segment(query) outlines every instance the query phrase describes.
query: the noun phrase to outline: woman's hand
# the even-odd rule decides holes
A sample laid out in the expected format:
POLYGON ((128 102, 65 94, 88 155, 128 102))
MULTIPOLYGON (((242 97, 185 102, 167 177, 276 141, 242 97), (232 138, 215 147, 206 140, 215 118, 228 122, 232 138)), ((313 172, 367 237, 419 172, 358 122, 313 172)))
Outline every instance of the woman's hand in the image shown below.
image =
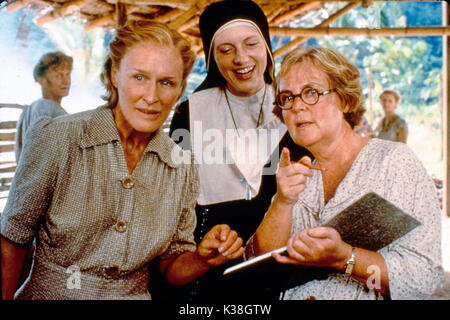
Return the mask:
POLYGON ((230 229, 229 225, 221 224, 213 227, 204 237, 198 246, 196 253, 199 258, 211 266, 219 266, 230 260, 240 257, 244 252, 244 248, 242 247, 243 241, 238 235, 236 231, 230 229))
POLYGON ((301 163, 309 165, 311 164, 311 159, 306 156, 301 159, 300 162, 291 162, 290 157, 290 153, 288 148, 283 148, 281 155, 278 169, 276 174, 277 186, 277 193, 274 200, 284 204, 291 205, 295 204, 298 200, 298 195, 306 188, 306 177, 312 177, 312 170, 301 163))
POLYGON ((292 235, 287 242, 287 249, 290 256, 283 256, 279 254, 273 254, 273 256, 279 263, 311 266, 332 267, 341 271, 345 268, 346 261, 350 258, 351 254, 352 248, 349 244, 343 242, 339 234, 335 229, 327 227, 316 227, 318 228, 305 229, 299 234, 292 235))

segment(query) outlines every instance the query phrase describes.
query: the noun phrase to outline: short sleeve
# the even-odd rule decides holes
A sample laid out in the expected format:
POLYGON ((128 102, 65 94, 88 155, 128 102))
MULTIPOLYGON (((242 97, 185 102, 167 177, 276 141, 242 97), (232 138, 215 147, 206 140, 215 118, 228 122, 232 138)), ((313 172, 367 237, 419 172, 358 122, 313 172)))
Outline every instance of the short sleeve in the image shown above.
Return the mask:
POLYGON ((404 119, 400 119, 398 127, 398 131, 399 129, 403 129, 406 133, 408 132, 408 128, 407 123, 404 119))
POLYGON ((428 299, 442 279, 443 273, 441 255, 441 214, 434 184, 425 169, 411 149, 403 144, 398 144, 398 148, 390 155, 390 167, 386 184, 389 195, 389 200, 419 221, 421 225, 379 252, 384 258, 387 266, 391 299, 428 299))
POLYGON ((194 232, 196 225, 196 217, 195 208, 199 192, 199 187, 198 170, 196 165, 191 164, 185 182, 182 210, 176 232, 167 250, 160 256, 162 260, 174 257, 186 251, 195 251, 196 247, 196 244, 194 240, 194 232))
POLYGON ((0 232, 6 238, 14 242, 21 244, 26 244, 31 243, 37 232, 51 202, 52 198, 54 182, 57 175, 57 170, 56 159, 58 159, 58 148, 59 142, 54 140, 59 136, 54 131, 50 125, 51 119, 46 117, 40 119, 27 131, 20 162, 19 162, 11 187, 6 205, 3 213, 1 217, 0 232))

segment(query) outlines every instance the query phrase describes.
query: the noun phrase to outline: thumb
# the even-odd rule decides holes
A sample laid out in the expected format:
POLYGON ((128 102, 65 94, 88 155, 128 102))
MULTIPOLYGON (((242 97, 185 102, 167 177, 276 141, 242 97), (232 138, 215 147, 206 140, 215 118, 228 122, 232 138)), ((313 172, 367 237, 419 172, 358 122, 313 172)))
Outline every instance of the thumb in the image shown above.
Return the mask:
POLYGON ((310 157, 308 156, 304 156, 299 160, 299 164, 300 163, 308 165, 311 165, 312 161, 310 157))
POLYGON ((288 148, 284 147, 282 150, 282 152, 280 158, 279 167, 286 167, 290 165, 290 152, 288 148))

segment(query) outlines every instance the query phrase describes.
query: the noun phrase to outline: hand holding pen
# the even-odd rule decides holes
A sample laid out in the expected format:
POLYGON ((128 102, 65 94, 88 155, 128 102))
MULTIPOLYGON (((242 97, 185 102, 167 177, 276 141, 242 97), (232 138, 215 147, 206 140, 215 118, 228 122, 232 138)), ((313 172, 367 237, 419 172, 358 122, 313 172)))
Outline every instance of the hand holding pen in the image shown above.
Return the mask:
POLYGON ((289 149, 283 148, 276 176, 277 182, 277 189, 276 200, 280 201, 285 204, 292 205, 297 202, 299 193, 305 189, 306 185, 306 177, 312 177, 312 170, 325 170, 325 169, 311 164, 311 159, 306 155, 297 162, 292 162, 290 159, 290 154, 289 149))

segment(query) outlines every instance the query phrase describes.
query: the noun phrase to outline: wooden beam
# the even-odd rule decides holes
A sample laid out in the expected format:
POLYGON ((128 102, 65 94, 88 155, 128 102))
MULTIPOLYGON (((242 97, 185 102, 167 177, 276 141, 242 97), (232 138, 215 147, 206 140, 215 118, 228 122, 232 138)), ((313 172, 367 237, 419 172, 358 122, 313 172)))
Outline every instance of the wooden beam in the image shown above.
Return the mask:
MULTIPOLYGON (((320 28, 325 27, 332 23, 349 11, 355 8, 360 5, 361 1, 355 1, 357 2, 352 2, 348 4, 343 8, 339 11, 335 13, 318 25, 316 28, 320 28)), ((281 56, 290 50, 296 47, 309 38, 305 37, 299 37, 290 42, 282 47, 274 51, 274 58, 281 56)))
POLYGON ((9 152, 14 152, 14 144, 4 144, 0 145, 0 153, 9 152))
POLYGON ((24 105, 16 104, 10 104, 0 103, 0 108, 8 108, 23 109, 24 107, 24 105))
POLYGON ((52 21, 74 11, 74 8, 81 8, 90 0, 73 0, 75 1, 71 1, 67 2, 59 8, 55 8, 54 10, 47 14, 37 19, 36 19, 35 23, 39 26, 45 25, 44 24, 52 21))
POLYGON ((107 2, 111 4, 115 4, 118 2, 126 4, 141 6, 152 6, 150 5, 159 6, 167 6, 173 8, 177 8, 183 10, 190 10, 188 9, 192 7, 191 6, 196 4, 199 0, 173 0, 161 1, 141 0, 106 0, 107 2))
POLYGON ((382 36, 441 36, 450 34, 450 27, 416 27, 394 28, 382 28, 378 29, 364 28, 312 28, 314 29, 305 28, 270 27, 270 34, 273 36, 299 36, 308 37, 331 36, 365 36, 369 37, 382 36))
POLYGON ((7 121, 3 122, 0 122, 0 129, 15 129, 16 127, 17 121, 7 121))
POLYGON ((286 9, 281 5, 274 5, 273 7, 272 5, 271 11, 267 14, 266 14, 269 24, 272 24, 274 19, 282 12, 286 9))
POLYGON ((6 173, 15 172, 16 168, 15 164, 14 166, 12 166, 0 168, 0 173, 6 173))
MULTIPOLYGON (((450 153, 449 155, 450 147, 450 85, 449 81, 450 69, 450 37, 444 34, 442 44, 443 42, 443 87, 442 97, 443 105, 443 111, 444 137, 443 141, 444 149, 444 161, 445 169, 443 197, 442 201, 443 203, 443 213, 450 217, 450 153)), ((450 13, 449 4, 446 2, 442 2, 442 9, 443 25, 449 27, 450 17, 450 13)))
POLYGON ((15 132, 0 132, 0 141, 15 141, 15 132))
POLYGON ((303 14, 309 10, 315 9, 321 5, 321 3, 317 1, 318 2, 313 2, 305 3, 301 5, 297 8, 288 12, 287 13, 283 15, 278 17, 271 22, 271 24, 275 25, 279 25, 284 23, 299 15, 303 14))
POLYGON ((178 30, 188 21, 195 15, 200 14, 209 3, 209 1, 205 0, 201 0, 196 3, 193 4, 190 9, 185 12, 180 16, 169 24, 169 27, 174 28, 172 29, 178 30))
POLYGON ((88 24, 84 27, 85 31, 88 32, 98 27, 103 27, 107 25, 114 25, 116 20, 115 13, 113 13, 109 15, 106 15, 97 19, 93 20, 88 24))
POLYGON ((173 9, 162 15, 155 18, 155 22, 156 21, 163 23, 166 23, 177 18, 178 17, 182 14, 184 13, 184 11, 176 8, 173 9))

